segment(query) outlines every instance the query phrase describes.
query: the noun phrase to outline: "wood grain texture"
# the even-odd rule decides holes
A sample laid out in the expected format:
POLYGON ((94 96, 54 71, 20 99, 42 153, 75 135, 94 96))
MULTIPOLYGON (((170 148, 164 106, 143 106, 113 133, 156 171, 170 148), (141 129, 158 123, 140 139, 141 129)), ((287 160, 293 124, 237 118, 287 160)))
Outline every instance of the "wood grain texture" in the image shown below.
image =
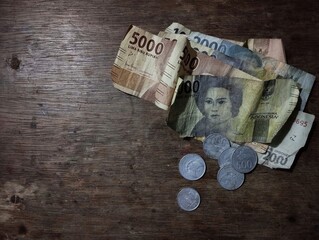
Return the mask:
MULTIPOLYGON (((216 180, 217 164, 203 155, 201 144, 194 140, 183 140, 165 124, 166 112, 145 101, 122 93, 112 86, 110 71, 121 41, 129 25, 134 24, 154 33, 164 29, 175 20, 194 30, 229 39, 244 40, 248 38, 270 37, 283 39, 288 63, 318 76, 319 8, 318 1, 307 0, 275 1, 238 1, 216 0, 185 1, 115 0, 70 1, 1 0, 0 5, 0 239, 315 239, 319 237, 319 131, 317 118, 306 146, 299 154, 294 168, 289 171, 272 170, 259 165, 253 173, 246 175, 246 181, 240 189, 232 192, 221 189, 216 180), (183 179, 178 172, 178 161, 185 153, 200 153, 207 162, 207 172, 201 181, 190 182, 183 179), (202 199, 201 205, 195 212, 187 213, 179 209, 176 202, 176 195, 180 187, 191 186, 198 190, 202 199)), ((316 83, 305 111, 318 116, 319 88, 316 83)))

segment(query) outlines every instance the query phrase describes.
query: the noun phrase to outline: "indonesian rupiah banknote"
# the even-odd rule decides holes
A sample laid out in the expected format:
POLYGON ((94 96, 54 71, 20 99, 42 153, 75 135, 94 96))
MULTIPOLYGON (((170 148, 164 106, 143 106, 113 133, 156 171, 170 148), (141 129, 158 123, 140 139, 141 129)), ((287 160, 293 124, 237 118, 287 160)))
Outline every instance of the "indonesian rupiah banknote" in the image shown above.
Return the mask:
POLYGON ((120 45, 111 73, 114 86, 119 89, 125 92, 139 97, 152 102, 161 108, 167 110, 171 104, 172 98, 175 90, 178 71, 180 67, 179 60, 185 45, 182 41, 177 42, 168 40, 157 36, 135 26, 131 26, 120 45))
POLYGON ((282 127, 292 112, 297 102, 298 96, 298 88, 293 80, 281 81, 273 80, 267 83, 272 85, 273 90, 267 95, 264 94, 265 88, 262 88, 262 92, 256 93, 261 90, 259 84, 251 80, 233 77, 223 77, 207 75, 197 75, 195 76, 187 76, 179 86, 175 101, 170 109, 168 119, 168 125, 183 137, 205 137, 212 133, 218 132, 223 134, 233 141, 238 142, 250 142, 257 139, 263 142, 270 142, 282 127), (270 121, 264 122, 259 120, 260 116, 264 116, 265 112, 272 115, 270 121))
MULTIPOLYGON (((270 142, 286 121, 297 103, 296 99, 299 93, 298 86, 308 87, 313 84, 299 84, 305 79, 302 71, 291 67, 295 79, 282 79, 284 74, 278 75, 278 71, 270 70, 265 67, 260 68, 256 71, 259 61, 245 57, 234 57, 229 50, 228 55, 223 53, 225 48, 223 42, 220 46, 215 42, 212 48, 188 40, 186 36, 178 37, 167 33, 157 36, 135 26, 131 26, 120 46, 112 71, 112 78, 115 87, 125 92, 145 99, 152 102, 163 109, 169 109, 172 103, 174 103, 170 110, 168 122, 174 128, 183 135, 196 136, 194 129, 201 129, 200 127, 196 127, 197 123, 207 122, 207 126, 202 124, 205 128, 210 129, 205 113, 199 109, 194 96, 190 95, 185 106, 176 111, 176 106, 181 103, 181 92, 189 87, 189 82, 187 75, 209 75, 215 79, 223 79, 229 82, 240 82, 244 86, 243 82, 252 82, 261 88, 249 95, 254 101, 247 104, 244 100, 243 109, 248 109, 247 114, 232 120, 226 135, 232 140, 238 142, 248 142, 253 140, 263 142, 270 142), (283 91, 275 94, 276 89, 286 89, 283 91), (296 80, 296 71, 301 77, 296 80), (180 110, 185 110, 182 114, 180 110)), ((246 44, 255 51, 273 55, 273 48, 283 43, 280 42, 274 43, 260 39, 251 39, 246 44)), ((239 46, 240 50, 236 49, 236 53, 241 50, 242 43, 228 41, 231 46, 239 46)), ((196 79, 192 77, 191 87, 196 87, 196 79)), ((218 114, 212 114, 212 118, 219 118, 218 114)), ((209 94, 215 95, 212 89, 209 94)), ((207 45, 205 38, 202 42, 207 45)), ((307 99, 303 98, 304 105, 307 99)), ((202 37, 196 34, 197 38, 202 37)), ((307 125, 310 126, 310 119, 307 125)))
POLYGON ((300 96, 301 97, 300 110, 304 109, 315 80, 315 76, 271 57, 263 55, 240 46, 232 42, 222 39, 197 32, 193 32, 184 26, 178 23, 173 23, 164 31, 172 33, 184 33, 191 41, 191 46, 202 52, 204 51, 209 55, 235 67, 256 77, 263 80, 268 80, 281 78, 286 79, 293 79, 301 89, 300 96), (204 48, 198 49, 200 45, 204 48), (197 46, 193 44, 197 42, 197 46), (210 48, 212 52, 208 52, 210 48))
MULTIPOLYGON (((227 135, 232 141, 241 142, 251 141, 256 138, 268 143, 290 115, 292 109, 295 105, 293 104, 295 96, 298 96, 298 90, 292 86, 288 85, 290 89, 295 95, 291 94, 286 100, 290 100, 290 106, 287 108, 276 109, 276 112, 271 112, 275 120, 266 126, 262 126, 258 120, 259 115, 263 115, 263 110, 259 106, 261 93, 264 92, 264 82, 242 71, 202 53, 195 51, 190 45, 189 41, 185 36, 173 34, 167 34, 162 38, 154 35, 134 26, 129 30, 121 44, 119 51, 112 70, 112 74, 114 86, 127 93, 132 94, 153 102, 160 107, 164 108, 168 108, 174 99, 174 90, 178 82, 178 76, 208 74, 219 77, 243 79, 241 81, 253 80, 245 88, 251 88, 249 95, 251 101, 244 101, 241 113, 232 126, 235 126, 227 135), (154 54, 149 52, 154 49, 154 54), (256 84, 256 88, 252 87, 256 84), (249 117, 250 121, 246 121, 249 117)), ((175 129, 183 136, 193 136, 189 129, 193 126, 189 124, 188 128, 181 128, 175 129)), ((186 109, 183 116, 189 116, 193 113, 191 109, 186 109)), ((180 116, 177 124, 168 124, 173 128, 182 122, 180 116)), ((181 112, 174 107, 169 111, 181 112)), ((176 112, 169 115, 172 116, 176 115, 176 112)), ((286 105, 281 102, 282 107, 286 105)), ((181 124, 185 126, 185 121, 181 124)), ((275 98, 280 99, 277 95, 275 98)), ((177 94, 176 97, 181 98, 177 94)))
MULTIPOLYGON (((295 82, 290 79, 282 79, 276 80, 264 81, 264 85, 262 94, 259 98, 254 100, 256 108, 252 109, 246 109, 247 103, 253 99, 253 98, 248 101, 243 101, 242 111, 248 114, 244 116, 240 114, 235 119, 236 124, 230 126, 237 126, 237 131, 232 128, 233 136, 229 132, 225 133, 232 141, 241 142, 256 141, 269 143, 284 124, 294 109, 297 103, 299 95, 299 91, 295 82), (239 118, 245 123, 245 129, 238 123, 239 118)), ((203 132, 195 134, 191 131, 195 124, 202 116, 198 116, 201 109, 196 108, 194 104, 190 104, 196 98, 191 94, 185 95, 182 91, 178 91, 176 98, 169 112, 168 125, 181 134, 182 137, 206 137, 209 133, 219 131, 210 121, 201 121, 201 124, 207 123, 205 135, 203 132)), ((185 55, 182 59, 186 58, 188 62, 192 62, 192 59, 198 59, 199 65, 192 69, 186 65, 180 70, 187 70, 187 74, 198 75, 204 73, 216 73, 223 65, 214 58, 210 58, 207 54, 202 54, 187 44, 184 49, 185 55), (211 68, 216 68, 212 72, 211 68)), ((205 84, 201 84, 201 78, 194 80, 189 80, 185 79, 180 89, 183 89, 184 86, 191 86, 190 89, 194 91, 194 84, 206 90, 210 81, 206 81, 205 84)), ((179 41, 187 37, 179 34, 160 32, 159 35, 168 39, 179 41)), ((247 95, 255 96, 254 90, 247 95)), ((215 76, 223 76, 220 74, 212 74, 215 76)), ((246 89, 250 86, 244 84, 246 89)), ((235 91, 229 94, 234 95, 235 91)), ((193 94, 198 96, 198 93, 193 94)), ((232 75, 234 78, 236 75, 232 75)), ((232 86, 228 86, 230 89, 232 86)))
MULTIPOLYGON (((199 33, 193 32, 178 23, 174 23, 165 30, 176 33, 188 34, 193 41, 192 46, 199 51, 206 53, 221 60, 222 59, 232 65, 235 65, 244 71, 249 72, 256 77, 259 72, 259 77, 263 79, 268 79, 275 76, 271 73, 279 73, 279 77, 285 76, 293 77, 295 81, 299 82, 302 88, 302 101, 299 109, 304 109, 313 84, 315 79, 313 75, 307 73, 288 65, 284 65, 285 59, 284 50, 280 39, 249 39, 246 44, 250 50, 264 54, 262 55, 254 54, 241 47, 244 44, 239 44, 235 42, 224 41, 218 38, 199 33), (256 71, 257 68, 264 64, 264 66, 274 65, 272 69, 267 67, 262 71, 256 71), (233 59, 227 56, 235 57, 243 62, 240 64, 233 59), (227 52, 227 45, 229 50, 232 48, 236 50, 227 52), (276 71, 275 64, 276 65, 282 69, 276 71), (261 56, 261 58, 253 58, 256 57, 261 56), (261 64, 259 60, 263 61, 261 64), (225 55, 226 51, 228 56, 225 55)), ((294 124, 288 124, 288 128, 277 136, 277 143, 272 143, 267 151, 267 146, 256 143, 248 143, 259 150, 259 163, 272 168, 290 168, 297 152, 304 145, 314 120, 314 116, 303 112, 299 112, 297 117, 293 119, 294 124), (286 144, 291 140, 295 144, 286 144), (282 161, 278 161, 278 158, 283 159, 282 161), (276 153, 279 157, 275 159, 276 153), (298 125, 301 121, 304 124, 298 125), (293 153, 290 152, 292 148, 293 153)))

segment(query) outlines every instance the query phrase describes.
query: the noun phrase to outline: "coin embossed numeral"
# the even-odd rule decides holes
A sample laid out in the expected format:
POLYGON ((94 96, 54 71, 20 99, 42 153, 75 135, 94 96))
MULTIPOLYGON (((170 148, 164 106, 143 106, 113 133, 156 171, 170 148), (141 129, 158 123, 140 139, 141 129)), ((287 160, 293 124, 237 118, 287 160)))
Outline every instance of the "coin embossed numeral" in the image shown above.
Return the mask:
POLYGON ((250 161, 239 161, 235 164, 237 164, 238 168, 243 168, 244 169, 249 168, 249 169, 253 167, 253 163, 250 161))
POLYGON ((160 42, 156 44, 154 40, 152 39, 146 39, 148 38, 144 35, 141 35, 140 37, 140 33, 136 32, 135 31, 132 35, 132 39, 128 42, 133 45, 137 45, 140 48, 144 48, 149 52, 150 52, 154 50, 155 54, 159 55, 160 54, 163 52, 164 48, 164 44, 161 42, 160 42))

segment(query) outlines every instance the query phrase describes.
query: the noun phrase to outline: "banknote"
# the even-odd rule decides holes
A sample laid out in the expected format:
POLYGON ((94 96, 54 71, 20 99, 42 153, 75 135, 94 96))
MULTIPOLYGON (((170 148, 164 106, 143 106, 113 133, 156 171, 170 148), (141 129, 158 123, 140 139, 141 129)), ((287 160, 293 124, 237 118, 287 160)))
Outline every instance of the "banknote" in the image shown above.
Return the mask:
POLYGON ((293 122, 289 129, 282 129, 283 134, 278 134, 278 138, 284 138, 273 142, 264 154, 258 152, 258 163, 271 168, 280 168, 287 169, 291 168, 297 153, 306 143, 308 136, 314 121, 315 117, 314 115, 299 111, 296 117, 292 118, 293 122))
MULTIPOLYGON (((227 133, 227 137, 236 142, 251 141, 251 140, 260 142, 269 143, 286 121, 294 109, 298 101, 299 93, 298 87, 294 81, 290 79, 282 79, 278 80, 264 81, 263 92, 263 96, 253 100, 255 108, 251 111, 245 111, 249 116, 238 115, 248 124, 246 130, 244 130, 245 127, 237 121, 234 125, 237 129, 231 137, 230 132, 227 133), (251 120, 246 120, 248 118, 251 120)), ((211 74, 215 76, 225 76, 246 79, 258 80, 243 72, 235 68, 229 69, 230 65, 224 63, 214 58, 209 57, 206 53, 202 53, 197 51, 191 47, 191 43, 187 42, 184 51, 183 59, 187 59, 188 65, 182 61, 182 67, 180 70, 180 77, 189 74, 198 75, 205 73, 211 74), (196 64, 196 67, 192 67, 192 61, 201 64, 196 64)), ((198 111, 194 110, 194 102, 189 95, 185 101, 185 95, 180 94, 174 97, 174 103, 170 109, 168 121, 168 125, 181 134, 182 137, 195 136, 189 131, 193 128, 194 122, 198 121, 198 111)), ((186 36, 179 34, 160 32, 159 36, 178 41, 186 36)), ((190 82, 186 80, 181 88, 179 92, 187 91, 197 87, 199 81, 190 82), (195 86, 190 85, 195 83, 195 86)), ((252 99, 256 96, 254 92, 250 92, 252 99)), ((203 135, 196 134, 195 137, 202 137, 203 135)), ((211 132, 215 129, 211 127, 211 132)))
MULTIPOLYGON (((235 45, 234 42, 225 41, 221 41, 221 39, 198 33, 193 33, 188 29, 177 23, 173 23, 166 31, 178 33, 182 28, 183 33, 191 34, 193 39, 192 46, 199 51, 204 52, 211 56, 224 61, 233 66, 236 66, 242 70, 262 79, 281 78, 287 77, 292 78, 298 83, 301 88, 301 102, 297 108, 296 107, 297 112, 304 109, 309 95, 315 79, 314 76, 284 63, 286 62, 283 45, 280 39, 250 39, 243 45, 259 54, 253 54, 248 50, 235 45), (207 48, 211 44, 212 49, 207 48)), ((253 142, 245 144, 254 148, 258 153, 267 154, 268 145, 253 142)), ((277 164, 275 168, 285 168, 290 167, 294 159, 295 154, 289 157, 288 165, 283 165, 277 164)), ((274 162, 264 161, 264 165, 270 167, 274 165, 274 162)), ((307 129, 303 129, 303 135, 308 135, 307 129)), ((291 127, 291 124, 286 124, 286 129, 291 127)), ((274 150, 273 146, 268 150, 274 150)), ((298 121, 297 117, 294 121, 298 121)))
POLYGON ((170 39, 166 36, 165 38, 155 35, 135 26, 131 26, 120 45, 111 73, 114 86, 120 90, 152 102, 160 108, 167 110, 174 100, 174 94, 176 94, 176 86, 178 83, 178 77, 191 74, 194 75, 203 73, 207 73, 220 76, 235 76, 260 81, 260 80, 229 65, 198 52, 191 48, 189 40, 184 36, 179 35, 178 39, 170 39))
POLYGON ((257 52, 262 54, 266 57, 270 57, 278 60, 282 62, 286 62, 286 58, 283 43, 281 39, 269 38, 250 38, 245 41, 240 41, 228 39, 221 39, 216 37, 210 36, 197 32, 193 32, 181 24, 175 22, 168 26, 165 31, 171 33, 189 35, 190 39, 197 43, 213 49, 219 51, 224 52, 229 44, 231 45, 234 44, 248 48, 252 51, 257 52))
POLYGON ((139 97, 154 103, 154 104, 163 109, 167 110, 171 104, 172 99, 176 87, 176 83, 180 65, 180 58, 186 43, 186 39, 180 39, 180 41, 171 41, 157 36, 142 29, 135 26, 131 26, 121 44, 111 71, 112 78, 114 87, 129 94, 139 97))
MULTIPOLYGON (((227 135, 232 141, 241 142, 251 141, 257 139, 262 142, 269 142, 285 120, 289 114, 289 108, 282 108, 282 112, 276 111, 269 112, 269 108, 272 108, 273 104, 270 100, 268 109, 265 104, 260 107, 260 93, 265 92, 264 86, 264 82, 238 69, 205 54, 197 51, 190 46, 190 42, 187 37, 179 34, 166 34, 163 37, 154 35, 132 25, 121 44, 119 51, 112 70, 113 85, 121 90, 153 102, 158 106, 164 109, 168 108, 178 95, 179 100, 170 110, 168 125, 181 134, 181 136, 192 136, 191 129, 194 123, 188 120, 199 121, 198 117, 199 113, 188 108, 190 105, 181 106, 186 111, 182 113, 175 107, 180 105, 180 101, 181 95, 177 94, 178 79, 179 76, 192 75, 208 74, 219 77, 251 80, 249 86, 253 86, 248 95, 250 99, 243 107, 227 135), (261 121, 266 117, 275 119, 270 124, 266 121, 261 121), (176 114, 181 114, 176 122, 176 114), (186 115, 186 120, 182 117, 186 115)), ((283 95, 285 99, 291 100, 291 96, 283 95)), ((187 81, 181 86, 187 89, 187 81)), ((279 84, 268 84, 272 90, 272 85, 281 85, 279 84)), ((287 86, 296 91, 291 85, 287 84, 287 86)), ((290 107, 293 108, 294 104, 290 101, 290 107)), ((270 99, 276 99, 279 97, 267 97, 270 99)), ((201 137, 198 131, 195 136, 201 137)), ((193 84, 197 84, 196 80, 193 84)))
POLYGON ((283 43, 281 39, 261 39, 257 38, 259 39, 249 39, 242 45, 245 46, 249 49, 254 52, 257 52, 261 54, 266 57, 270 57, 276 59, 281 62, 286 63, 286 57, 284 48, 283 43))
POLYGON ((165 31, 173 33, 184 33, 191 41, 192 47, 222 61, 256 77, 263 80, 280 79, 278 78, 289 79, 293 79, 301 89, 300 94, 301 101, 299 110, 304 110, 313 85, 315 80, 315 76, 271 57, 262 54, 240 46, 232 42, 222 39, 197 32, 193 32, 182 25, 178 23, 172 23, 165 31), (209 53, 207 49, 212 49, 209 53), (194 43, 198 43, 195 47, 194 43), (201 48, 197 46, 202 46, 201 48))
POLYGON ((237 142, 249 142, 257 140, 261 142, 270 142, 284 124, 291 114, 296 105, 299 92, 294 80, 278 81, 274 80, 265 82, 265 85, 252 79, 239 78, 234 76, 228 76, 196 75, 184 77, 184 81, 179 86, 177 94, 174 102, 170 109, 167 122, 168 126, 180 133, 181 137, 205 137, 212 133, 219 133, 223 134, 232 141, 237 142))

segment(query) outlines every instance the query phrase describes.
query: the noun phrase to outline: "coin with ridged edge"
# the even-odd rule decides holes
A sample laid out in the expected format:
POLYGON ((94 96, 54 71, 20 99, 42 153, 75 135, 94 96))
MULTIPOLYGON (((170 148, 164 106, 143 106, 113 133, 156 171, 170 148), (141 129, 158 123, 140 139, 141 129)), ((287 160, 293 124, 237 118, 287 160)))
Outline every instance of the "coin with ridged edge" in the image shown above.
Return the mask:
POLYGON ((232 161, 232 165, 236 171, 243 173, 248 173, 252 171, 256 166, 258 161, 258 157, 256 152, 251 148, 247 146, 239 146, 235 151, 233 154, 232 161))
POLYGON ((206 137, 203 143, 203 149, 205 154, 209 157, 217 160, 222 152, 228 148, 230 147, 230 142, 226 137, 219 133, 212 133, 206 137))
POLYGON ((177 195, 177 202, 180 208, 186 211, 192 211, 199 207, 200 201, 200 196, 198 192, 195 189, 188 187, 184 188, 182 188, 177 195))
POLYGON ((233 168, 231 164, 229 164, 219 169, 219 170, 217 174, 217 179, 219 183, 224 189, 231 190, 235 190, 239 188, 244 182, 245 176, 244 174, 237 171, 233 168))
POLYGON ((197 180, 201 178, 205 173, 206 169, 206 165, 204 160, 203 159, 200 155, 194 153, 190 153, 182 157, 179 163, 179 171, 180 173, 185 179, 190 180, 197 180))

